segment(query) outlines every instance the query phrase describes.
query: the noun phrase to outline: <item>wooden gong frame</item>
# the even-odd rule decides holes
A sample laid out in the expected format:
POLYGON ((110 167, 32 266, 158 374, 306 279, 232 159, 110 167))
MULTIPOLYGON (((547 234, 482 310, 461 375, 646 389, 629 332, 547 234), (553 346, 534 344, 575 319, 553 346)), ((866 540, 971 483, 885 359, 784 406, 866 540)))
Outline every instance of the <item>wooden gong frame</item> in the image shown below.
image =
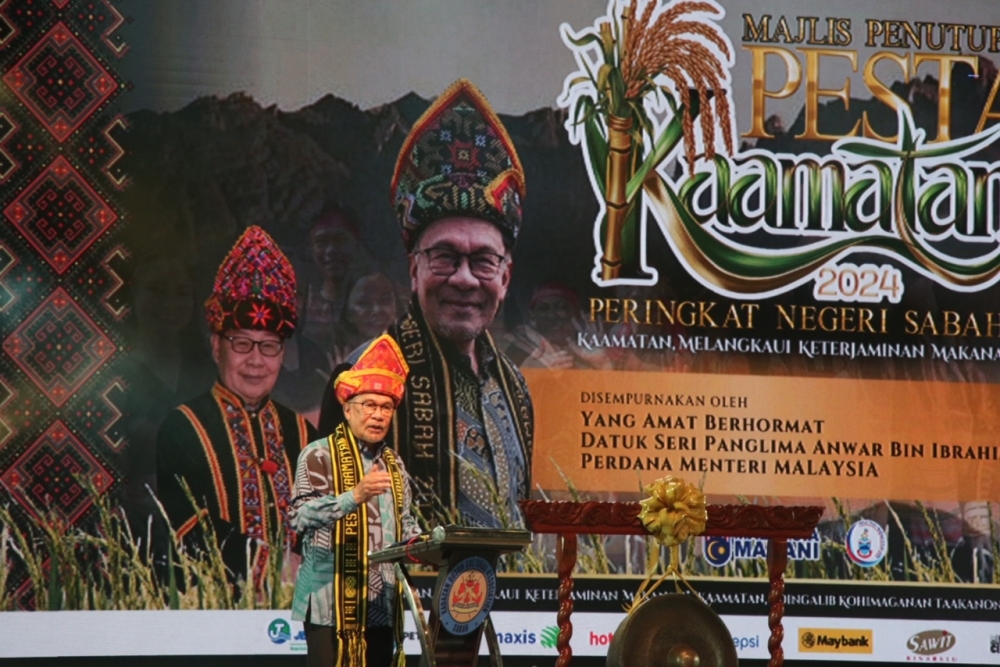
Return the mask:
MULTIPOLYGON (((557 647, 559 654, 555 667, 570 667, 571 661, 573 571, 576 565, 578 534, 612 535, 648 535, 639 518, 641 507, 639 502, 552 502, 524 499, 520 504, 528 526, 535 533, 555 534, 557 538, 557 557, 559 578, 557 624, 559 628, 557 647)), ((704 536, 718 536, 766 539, 769 587, 768 602, 769 606, 768 623, 770 634, 768 645, 770 656, 769 667, 782 667, 783 661, 784 572, 787 565, 787 540, 810 538, 824 511, 822 507, 810 506, 707 505, 708 520, 704 536)))

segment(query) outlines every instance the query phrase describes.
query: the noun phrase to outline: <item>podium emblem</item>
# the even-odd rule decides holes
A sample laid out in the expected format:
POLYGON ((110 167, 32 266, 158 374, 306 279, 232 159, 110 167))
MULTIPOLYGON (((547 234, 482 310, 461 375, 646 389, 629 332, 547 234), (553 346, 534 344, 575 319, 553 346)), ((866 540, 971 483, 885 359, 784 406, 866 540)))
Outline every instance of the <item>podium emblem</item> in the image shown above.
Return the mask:
POLYGON ((441 623, 450 634, 461 636, 473 632, 484 622, 493 604, 496 588, 496 576, 494 570, 487 561, 479 557, 468 557, 459 562, 449 573, 442 587, 438 601, 438 613, 441 623))

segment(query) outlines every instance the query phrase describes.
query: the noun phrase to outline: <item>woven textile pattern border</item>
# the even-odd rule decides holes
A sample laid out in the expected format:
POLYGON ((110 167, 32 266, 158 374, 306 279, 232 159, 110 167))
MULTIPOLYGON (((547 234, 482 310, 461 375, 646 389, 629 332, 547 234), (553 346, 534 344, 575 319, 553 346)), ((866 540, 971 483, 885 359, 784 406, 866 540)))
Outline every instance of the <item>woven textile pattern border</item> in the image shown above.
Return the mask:
MULTIPOLYGON (((130 87, 116 72, 129 48, 117 30, 127 21, 111 0, 0 0, 0 215, 4 216, 0 244, 0 443, 0 496, 14 499, 11 509, 16 521, 47 521, 63 527, 85 521, 93 514, 93 496, 84 488, 85 480, 100 492, 112 492, 122 481, 122 457, 129 444, 120 433, 120 402, 126 387, 119 371, 124 351, 121 323, 127 312, 120 271, 129 252, 118 241, 127 217, 120 207, 120 194, 129 181, 116 163, 123 153, 117 141, 126 127, 113 104, 130 87)), ((25 573, 14 571, 11 581, 19 608, 33 608, 33 596, 25 573)))

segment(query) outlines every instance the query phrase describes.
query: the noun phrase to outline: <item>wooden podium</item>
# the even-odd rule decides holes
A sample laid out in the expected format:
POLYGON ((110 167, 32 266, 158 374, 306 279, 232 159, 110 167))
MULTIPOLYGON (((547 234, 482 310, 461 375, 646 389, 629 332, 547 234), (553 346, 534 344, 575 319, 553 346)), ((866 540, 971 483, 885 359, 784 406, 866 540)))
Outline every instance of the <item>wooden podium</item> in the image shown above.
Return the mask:
POLYGON ((502 667, 502 659, 495 631, 489 616, 497 588, 495 568, 501 553, 521 550, 531 542, 531 533, 525 530, 500 530, 451 526, 439 527, 406 543, 399 543, 370 554, 370 562, 393 562, 397 579, 401 582, 404 597, 413 616, 422 653, 420 667, 476 667, 482 638, 485 631, 491 667, 502 667), (425 564, 439 568, 429 620, 425 620, 419 597, 409 577, 405 563, 425 564))

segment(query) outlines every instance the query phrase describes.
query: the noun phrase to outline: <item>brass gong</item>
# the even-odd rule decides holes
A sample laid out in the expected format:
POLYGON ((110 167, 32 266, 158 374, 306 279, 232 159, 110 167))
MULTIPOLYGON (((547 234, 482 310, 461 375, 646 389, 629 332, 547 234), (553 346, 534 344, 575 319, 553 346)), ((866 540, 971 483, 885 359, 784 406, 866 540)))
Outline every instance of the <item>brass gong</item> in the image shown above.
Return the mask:
POLYGON ((628 615, 616 631, 610 644, 607 659, 607 667, 736 667, 738 663, 736 650, 730 633, 720 617, 694 595, 670 594, 656 597, 643 603, 634 613, 628 615))

